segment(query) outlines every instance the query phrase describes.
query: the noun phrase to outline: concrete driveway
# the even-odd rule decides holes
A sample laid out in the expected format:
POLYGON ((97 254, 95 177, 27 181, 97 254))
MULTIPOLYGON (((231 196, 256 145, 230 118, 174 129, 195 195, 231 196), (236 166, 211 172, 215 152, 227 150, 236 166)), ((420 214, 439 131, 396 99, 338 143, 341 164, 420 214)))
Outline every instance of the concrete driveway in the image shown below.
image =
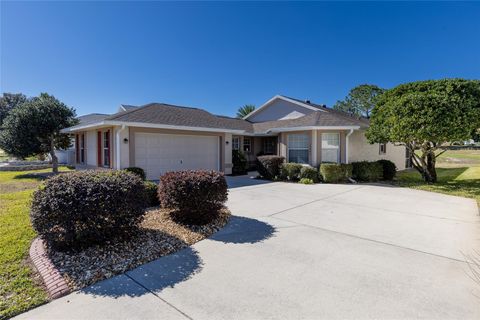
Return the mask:
POLYGON ((178 253, 162 258, 131 271, 23 314, 19 318, 42 319, 100 318, 123 319, 147 318, 164 319, 225 319, 378 318, 480 319, 480 286, 471 279, 465 256, 480 250, 480 221, 476 204, 473 200, 408 189, 371 185, 304 185, 284 183, 263 183, 243 177, 229 178, 231 187, 228 204, 234 216, 227 227, 210 238, 178 253))

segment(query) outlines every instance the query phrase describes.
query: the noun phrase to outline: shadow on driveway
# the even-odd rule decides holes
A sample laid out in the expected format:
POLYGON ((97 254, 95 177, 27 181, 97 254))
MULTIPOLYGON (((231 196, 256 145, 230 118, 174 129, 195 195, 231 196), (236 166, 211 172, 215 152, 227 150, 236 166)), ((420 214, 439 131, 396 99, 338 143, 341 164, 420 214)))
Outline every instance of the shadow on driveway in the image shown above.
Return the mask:
MULTIPOLYGON (((105 280, 86 288, 82 289, 81 292, 97 296, 108 296, 116 298, 123 296, 130 296, 132 297, 144 295, 150 291, 157 293, 161 292, 165 288, 172 287, 191 278, 202 270, 203 266, 203 262, 197 251, 191 246, 174 253, 160 258, 127 272, 123 275, 116 276, 110 279, 105 280)), ((261 242, 273 236, 275 232, 275 228, 269 224, 264 222, 249 218, 237 216, 232 216, 226 226, 221 230, 208 239, 228 243, 240 244, 245 243, 253 244, 261 242)))

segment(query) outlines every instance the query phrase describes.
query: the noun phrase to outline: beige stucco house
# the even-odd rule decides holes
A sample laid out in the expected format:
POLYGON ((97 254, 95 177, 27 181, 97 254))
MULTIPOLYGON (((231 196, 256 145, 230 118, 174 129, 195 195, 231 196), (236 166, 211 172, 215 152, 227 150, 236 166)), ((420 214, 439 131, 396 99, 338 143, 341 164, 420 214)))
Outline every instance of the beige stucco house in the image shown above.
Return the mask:
POLYGON ((388 159, 394 162, 399 170, 404 169, 406 161, 406 147, 389 144, 368 144, 364 134, 369 124, 367 119, 359 119, 321 105, 288 97, 277 95, 242 119, 214 115, 202 109, 177 106, 159 103, 153 103, 138 107, 122 105, 117 113, 110 115, 96 114, 85 116, 79 125, 64 129, 63 132, 75 135, 75 160, 78 168, 109 168, 118 169, 134 166, 144 168, 149 179, 157 180, 165 171, 192 169, 206 169, 219 170, 230 175, 232 168, 232 149, 242 150, 252 163, 259 154, 275 154, 284 156, 287 162, 295 162, 317 166, 322 162, 337 162, 346 163, 364 160, 388 159))

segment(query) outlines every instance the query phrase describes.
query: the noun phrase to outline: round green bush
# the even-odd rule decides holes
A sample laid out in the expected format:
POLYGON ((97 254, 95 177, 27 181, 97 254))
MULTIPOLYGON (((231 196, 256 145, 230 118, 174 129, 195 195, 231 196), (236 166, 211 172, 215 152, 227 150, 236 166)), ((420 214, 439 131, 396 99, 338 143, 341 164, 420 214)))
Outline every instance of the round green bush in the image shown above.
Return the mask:
POLYGON ((233 150, 232 153, 232 163, 233 165, 232 170, 232 174, 236 175, 240 175, 247 174, 248 164, 247 158, 246 157, 244 153, 239 150, 233 150))
POLYGON ((162 207, 172 210, 172 217, 178 222, 190 225, 202 225, 210 222, 219 215, 219 211, 224 205, 227 200, 227 183, 223 173, 214 171, 196 170, 189 171, 184 171, 168 172, 160 177, 160 184, 158 189, 159 199, 162 207))
POLYGON ((257 170, 260 176, 266 179, 273 180, 280 176, 280 169, 285 160, 285 158, 281 156, 269 155, 265 155, 263 156, 258 156, 256 163, 257 170))
POLYGON ((297 181, 300 179, 300 175, 302 168, 302 164, 296 163, 284 163, 281 165, 280 172, 280 177, 282 180, 297 181))
POLYGON ((300 179, 309 179, 313 181, 313 183, 318 183, 319 181, 319 173, 317 169, 309 166, 303 166, 300 173, 300 179))
POLYGON ((387 180, 388 181, 393 180, 396 175, 397 169, 395 163, 392 162, 392 161, 384 159, 376 161, 381 164, 383 168, 383 180, 387 180))
POLYGON ((152 207, 160 205, 160 203, 158 197, 158 185, 155 183, 150 181, 146 181, 144 182, 145 186, 145 190, 146 196, 147 206, 152 207))
POLYGON ((352 173, 354 179, 360 181, 371 182, 378 181, 383 175, 383 168, 381 164, 375 161, 374 162, 364 161, 354 162, 352 164, 353 168, 352 173))
POLYGON ((41 188, 34 193, 31 208, 31 221, 34 229, 48 244, 60 250, 73 249, 104 242, 118 236, 131 236, 136 230, 143 217, 146 205, 145 194, 145 187, 143 182, 137 175, 123 171, 82 171, 63 174, 48 179, 41 188))
POLYGON ((142 180, 146 180, 146 174, 144 170, 142 168, 138 167, 129 167, 124 169, 125 171, 133 173, 139 176, 142 180))
POLYGON ((307 178, 304 178, 300 179, 299 183, 304 184, 314 184, 314 181, 311 179, 307 178))
POLYGON ((333 183, 344 182, 348 180, 348 178, 352 176, 352 165, 350 164, 325 163, 322 163, 319 170, 323 181, 329 183, 333 183))

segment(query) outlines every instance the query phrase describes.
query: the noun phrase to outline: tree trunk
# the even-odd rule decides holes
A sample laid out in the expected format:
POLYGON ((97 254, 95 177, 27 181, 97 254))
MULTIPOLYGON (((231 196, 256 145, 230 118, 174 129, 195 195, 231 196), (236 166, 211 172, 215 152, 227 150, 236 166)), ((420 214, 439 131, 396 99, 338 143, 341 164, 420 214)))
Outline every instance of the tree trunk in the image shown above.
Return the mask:
POLYGON ((58 172, 58 159, 55 153, 54 142, 53 138, 51 142, 50 152, 52 164, 52 169, 53 173, 57 174, 58 172))
POLYGON ((426 165, 424 169, 423 176, 425 182, 429 183, 433 183, 437 182, 437 175, 435 166, 436 162, 436 157, 434 151, 429 151, 426 156, 426 165))

